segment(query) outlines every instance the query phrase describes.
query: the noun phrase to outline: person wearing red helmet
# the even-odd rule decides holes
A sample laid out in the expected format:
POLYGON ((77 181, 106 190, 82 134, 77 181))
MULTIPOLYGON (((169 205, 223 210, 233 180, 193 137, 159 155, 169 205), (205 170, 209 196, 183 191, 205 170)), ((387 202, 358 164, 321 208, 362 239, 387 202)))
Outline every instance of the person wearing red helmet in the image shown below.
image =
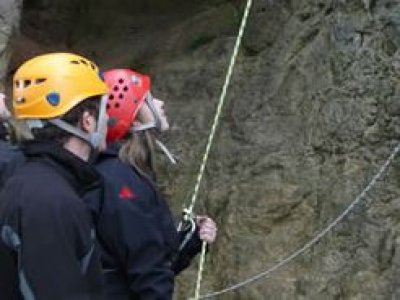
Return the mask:
POLYGON ((149 77, 129 69, 113 69, 103 74, 110 91, 107 106, 109 121, 107 139, 109 146, 107 150, 99 156, 97 167, 105 178, 106 188, 98 219, 98 237, 103 250, 102 260, 106 281, 107 296, 111 299, 123 300, 142 299, 172 299, 174 284, 174 276, 187 267, 194 256, 200 251, 202 240, 210 243, 214 242, 217 229, 213 220, 205 216, 198 216, 194 222, 197 226, 193 230, 194 234, 190 235, 177 231, 169 208, 156 186, 154 164, 154 148, 159 145, 172 163, 176 163, 173 156, 161 142, 155 139, 155 135, 168 129, 169 125, 164 109, 164 102, 153 97, 150 92, 151 81, 149 77))

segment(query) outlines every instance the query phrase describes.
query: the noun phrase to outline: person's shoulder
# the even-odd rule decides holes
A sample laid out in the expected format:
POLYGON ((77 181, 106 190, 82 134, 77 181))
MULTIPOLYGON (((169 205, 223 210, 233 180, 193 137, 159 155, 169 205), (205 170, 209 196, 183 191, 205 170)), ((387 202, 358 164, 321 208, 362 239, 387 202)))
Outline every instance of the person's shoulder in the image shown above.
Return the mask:
POLYGON ((25 212, 25 214, 30 216, 35 215, 41 215, 45 217, 50 217, 50 211, 53 216, 57 216, 68 211, 74 210, 77 208, 81 209, 84 204, 74 190, 62 176, 50 170, 46 170, 46 166, 42 166, 35 162, 27 162, 12 175, 1 190, 0 197, 4 202, 13 207, 18 207, 25 212))
POLYGON ((19 167, 9 179, 9 183, 17 188, 19 184, 23 191, 32 197, 43 197, 44 195, 60 197, 67 193, 73 192, 73 189, 61 174, 49 166, 41 162, 33 161, 26 161, 23 165, 19 167))

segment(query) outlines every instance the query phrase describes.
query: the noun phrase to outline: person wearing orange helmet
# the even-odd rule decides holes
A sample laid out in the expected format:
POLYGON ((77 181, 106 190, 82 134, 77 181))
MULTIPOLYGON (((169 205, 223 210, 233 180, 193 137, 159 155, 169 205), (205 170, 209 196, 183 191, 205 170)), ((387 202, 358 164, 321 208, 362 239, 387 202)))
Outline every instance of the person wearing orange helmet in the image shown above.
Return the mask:
POLYGON ((154 148, 158 146, 165 153, 172 163, 176 163, 174 157, 168 150, 155 136, 169 128, 169 124, 164 109, 164 102, 152 96, 150 92, 151 81, 149 77, 129 69, 115 69, 104 72, 104 77, 109 89, 107 108, 109 118, 107 139, 109 144, 108 149, 99 156, 97 167, 105 178, 106 185, 104 201, 98 224, 98 234, 102 250, 102 263, 105 270, 105 288, 107 296, 111 299, 125 300, 140 299, 171 299, 174 287, 174 276, 187 267, 194 256, 200 251, 202 240, 210 243, 214 242, 217 229, 213 220, 205 216, 200 216, 194 220, 191 234, 177 231, 169 208, 158 189, 155 181, 154 148))
POLYGON ((102 273, 95 240, 95 225, 83 198, 90 193, 99 193, 102 187, 101 176, 88 162, 93 152, 105 146, 106 124, 107 119, 105 110, 106 102, 107 86, 99 75, 99 71, 96 65, 88 59, 74 54, 64 53, 53 53, 36 57, 24 63, 16 72, 13 79, 13 97, 12 102, 15 118, 26 122, 33 134, 33 140, 23 142, 21 147, 26 161, 14 171, 0 192, 0 299, 38 299, 43 300, 66 299, 102 299, 102 273))

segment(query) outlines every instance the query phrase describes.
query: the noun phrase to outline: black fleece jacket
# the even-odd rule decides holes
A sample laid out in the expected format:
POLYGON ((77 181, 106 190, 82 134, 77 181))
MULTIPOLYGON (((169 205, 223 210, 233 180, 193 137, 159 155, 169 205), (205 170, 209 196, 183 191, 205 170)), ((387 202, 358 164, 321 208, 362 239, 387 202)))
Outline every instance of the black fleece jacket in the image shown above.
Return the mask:
POLYGON ((95 230, 90 212, 83 200, 86 194, 93 192, 101 187, 102 183, 100 176, 91 166, 57 144, 48 143, 30 142, 22 148, 27 161, 16 170, 6 183, 0 193, 0 298, 9 300, 20 299, 53 300, 96 300, 103 299, 102 290, 103 280, 95 238, 95 230))
POLYGON ((183 250, 178 252, 179 243, 182 237, 178 234, 169 208, 166 202, 160 195, 152 180, 142 175, 134 168, 118 159, 118 148, 112 147, 100 156, 97 167, 105 178, 105 197, 100 216, 98 218, 98 234, 102 248, 102 262, 105 274, 107 296, 111 299, 120 300, 133 300, 140 299, 151 300, 172 299, 174 287, 174 276, 188 266, 191 260, 201 249, 201 241, 196 233, 183 250))

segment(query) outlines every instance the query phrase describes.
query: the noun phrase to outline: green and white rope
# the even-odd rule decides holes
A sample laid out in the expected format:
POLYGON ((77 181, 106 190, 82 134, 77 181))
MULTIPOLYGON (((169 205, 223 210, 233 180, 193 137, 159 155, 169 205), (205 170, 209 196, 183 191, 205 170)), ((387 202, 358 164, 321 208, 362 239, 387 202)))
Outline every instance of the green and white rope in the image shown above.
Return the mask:
MULTIPOLYGON (((198 197, 199 189, 204 175, 205 169, 209 156, 211 148, 215 135, 218 124, 221 117, 222 109, 224 105, 227 92, 231 79, 234 67, 240 46, 243 35, 247 22, 249 14, 252 4, 252 0, 247 0, 247 4, 244 12, 236 41, 225 80, 219 100, 217 109, 216 113, 208 140, 206 148, 197 178, 193 194, 191 198, 191 203, 189 207, 186 211, 187 215, 192 215, 196 201, 198 197)), ((202 274, 204 269, 205 256, 206 252, 206 244, 207 243, 203 242, 201 255, 200 259, 195 292, 195 300, 199 299, 202 278, 202 274)))

